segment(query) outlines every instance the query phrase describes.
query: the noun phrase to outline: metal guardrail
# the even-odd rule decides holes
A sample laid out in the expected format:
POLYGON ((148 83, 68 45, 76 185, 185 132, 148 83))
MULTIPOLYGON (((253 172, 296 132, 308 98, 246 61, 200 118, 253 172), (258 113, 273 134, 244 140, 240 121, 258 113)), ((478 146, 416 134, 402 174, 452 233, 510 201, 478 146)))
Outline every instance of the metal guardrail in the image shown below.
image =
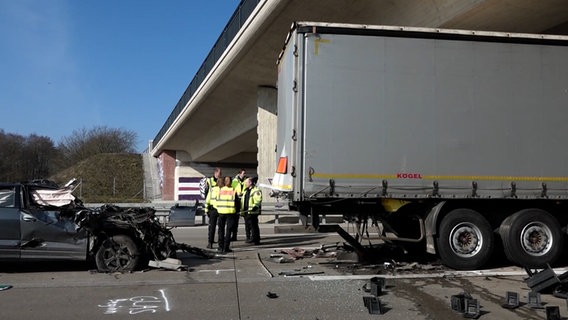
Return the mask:
MULTIPOLYGON (((182 206, 186 206, 191 207, 195 205, 195 202, 183 201, 178 202, 169 202, 147 203, 112 203, 120 207, 150 207, 156 210, 155 214, 161 224, 167 224, 171 208, 176 205, 182 206)), ((90 208, 97 208, 106 204, 102 203, 84 203, 85 207, 90 208)), ((204 214, 202 215, 197 215, 201 217, 201 223, 204 224, 205 222, 204 214)))
POLYGON ((253 12, 260 0, 241 0, 238 6, 216 42, 192 80, 160 130, 153 140, 153 145, 159 142, 163 137, 168 129, 179 115, 204 80, 240 30, 248 18, 253 12))
MULTIPOLYGON (((273 223, 276 225, 280 224, 282 218, 287 218, 291 217, 297 219, 291 219, 301 224, 299 211, 293 211, 289 209, 286 203, 280 202, 262 202, 262 217, 274 217, 274 220, 266 218, 262 219, 265 223, 273 223)), ((169 202, 147 203, 124 203, 114 204, 120 207, 153 207, 156 211, 156 215, 161 223, 167 224, 171 208, 176 205, 191 207, 195 205, 195 202, 189 201, 182 201, 180 202, 169 202)), ((89 208, 97 208, 105 204, 102 203, 89 203, 84 205, 89 208)), ((200 214, 195 217, 200 217, 199 223, 204 224, 208 222, 205 214, 200 214)), ((342 216, 331 214, 325 215, 321 215, 321 222, 325 224, 328 216, 342 216)), ((196 220, 196 226, 198 224, 196 220)))
MULTIPOLYGON (((153 207, 156 211, 156 215, 161 223, 167 224, 171 208, 176 205, 188 207, 193 207, 196 203, 193 201, 180 201, 178 202, 165 202, 143 203, 120 203, 114 204, 120 207, 153 207)), ((262 216, 274 216, 274 223, 279 225, 281 217, 298 217, 299 222, 299 213, 296 211, 290 211, 285 203, 273 202, 263 202, 262 207, 262 216)), ((105 203, 86 203, 85 206, 89 208, 97 208, 103 206, 105 203)), ((202 224, 208 223, 205 214, 201 214, 196 216, 201 218, 200 223, 202 224)))

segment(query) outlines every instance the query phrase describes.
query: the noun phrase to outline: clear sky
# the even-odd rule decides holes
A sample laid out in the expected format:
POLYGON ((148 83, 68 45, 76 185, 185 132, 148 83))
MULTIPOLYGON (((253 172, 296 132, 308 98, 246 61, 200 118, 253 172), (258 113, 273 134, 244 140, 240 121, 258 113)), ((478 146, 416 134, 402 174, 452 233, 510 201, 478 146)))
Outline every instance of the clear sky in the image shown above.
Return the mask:
POLYGON ((240 2, 235 0, 0 0, 0 130, 25 136, 32 134, 50 137, 57 146, 63 137, 70 136, 74 130, 99 126, 124 129, 135 132, 138 137, 137 149, 141 152, 147 147, 148 141, 155 137, 195 74, 240 2))

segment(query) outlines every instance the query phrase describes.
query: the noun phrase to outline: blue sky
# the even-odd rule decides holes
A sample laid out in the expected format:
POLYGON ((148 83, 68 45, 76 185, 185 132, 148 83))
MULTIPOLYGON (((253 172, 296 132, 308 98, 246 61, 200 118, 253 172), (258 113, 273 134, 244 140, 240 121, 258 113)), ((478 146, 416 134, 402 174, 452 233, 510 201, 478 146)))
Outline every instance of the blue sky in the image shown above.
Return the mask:
POLYGON ((137 151, 143 151, 158 132, 202 63, 238 5, 240 0, 42 0, 0 0, 0 111, 0 130, 25 136, 32 134, 50 137, 56 144, 77 129, 105 126, 133 131, 138 135, 137 151))

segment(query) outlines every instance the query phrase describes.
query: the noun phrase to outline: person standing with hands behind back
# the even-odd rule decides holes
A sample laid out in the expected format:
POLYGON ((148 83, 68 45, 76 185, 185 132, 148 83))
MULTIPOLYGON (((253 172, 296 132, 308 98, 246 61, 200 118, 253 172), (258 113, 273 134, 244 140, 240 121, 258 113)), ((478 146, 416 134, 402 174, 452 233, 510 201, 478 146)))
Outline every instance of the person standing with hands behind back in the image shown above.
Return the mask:
POLYGON ((236 208, 237 199, 235 191, 231 186, 231 177, 225 177, 222 184, 220 186, 219 194, 216 200, 217 209, 219 214, 218 221, 218 229, 219 250, 223 253, 231 252, 230 246, 231 238, 231 231, 234 226, 237 209, 236 208))
POLYGON ((218 222, 217 220, 218 214, 215 202, 219 189, 218 184, 220 179, 222 179, 222 172, 221 168, 217 167, 214 169, 214 173, 213 177, 208 177, 206 181, 207 185, 207 193, 205 196, 205 213, 207 214, 209 222, 208 229, 208 243, 207 248, 212 248, 214 243, 215 231, 218 222), (214 188, 216 193, 214 195, 213 193, 214 188))
POLYGON ((242 196, 241 205, 241 212, 246 212, 245 217, 245 232, 247 236, 247 241, 250 235, 250 241, 256 245, 260 245, 260 234, 258 217, 261 213, 262 193, 260 189, 256 187, 256 178, 247 178, 245 181, 245 189, 242 196))
MULTIPOLYGON (((244 183, 246 171, 244 168, 240 168, 236 176, 232 179, 231 183, 231 187, 235 190, 236 195, 240 202, 244 188, 244 183)), ((233 229, 231 231, 231 241, 237 241, 237 237, 239 221, 240 215, 237 214, 236 219, 235 217, 236 221, 233 225, 233 229)), ((237 206, 240 207, 240 205, 237 206)))
POLYGON ((207 248, 212 249, 213 247, 214 240, 216 228, 218 221, 218 212, 217 207, 216 200, 219 194, 220 188, 220 183, 222 182, 222 178, 219 178, 215 183, 213 188, 208 191, 205 203, 205 211, 209 219, 208 232, 208 243, 207 248))

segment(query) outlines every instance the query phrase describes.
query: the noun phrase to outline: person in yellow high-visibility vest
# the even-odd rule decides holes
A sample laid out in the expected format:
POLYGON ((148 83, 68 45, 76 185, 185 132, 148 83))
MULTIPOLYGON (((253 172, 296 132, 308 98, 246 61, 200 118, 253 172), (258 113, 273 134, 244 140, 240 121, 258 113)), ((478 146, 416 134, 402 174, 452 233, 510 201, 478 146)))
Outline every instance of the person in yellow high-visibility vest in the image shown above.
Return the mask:
POLYGON ((218 222, 217 221, 218 214, 216 209, 214 205, 214 201, 216 197, 212 195, 213 189, 218 185, 218 181, 222 179, 222 172, 221 168, 217 167, 214 170, 213 176, 206 178, 207 188, 208 191, 205 195, 205 212, 208 218, 208 248, 212 248, 213 246, 216 228, 218 222))
MULTIPOLYGON (((236 176, 232 179, 231 183, 231 187, 235 190, 237 198, 240 200, 242 198, 242 194, 244 190, 244 183, 245 179, 246 171, 244 168, 240 168, 236 176)), ((236 221, 233 225, 233 229, 231 231, 231 241, 237 241, 237 237, 240 214, 236 216, 236 221)), ((240 207, 239 203, 237 206, 240 207)))
POLYGON ((223 184, 220 188, 219 193, 215 201, 219 215, 218 220, 218 231, 219 251, 224 253, 231 252, 230 246, 231 238, 231 231, 234 227, 235 219, 237 215, 237 198, 235 190, 231 186, 231 177, 224 177, 223 184))
POLYGON ((244 214, 245 220, 245 231, 247 239, 246 243, 253 243, 256 245, 260 245, 260 234, 258 218, 259 214, 261 214, 262 192, 256 185, 256 178, 247 178, 245 181, 245 188, 242 197, 240 211, 244 214))
POLYGON ((212 249, 213 247, 214 240, 216 228, 218 221, 218 213, 216 201, 220 190, 220 183, 222 183, 223 178, 218 178, 215 183, 211 183, 212 187, 207 194, 205 202, 205 211, 209 219, 208 232, 208 243, 207 248, 212 249))
POLYGON ((232 180, 231 183, 231 187, 236 190, 237 194, 237 197, 241 195, 244 189, 244 181, 246 177, 246 170, 243 168, 241 168, 232 180))

